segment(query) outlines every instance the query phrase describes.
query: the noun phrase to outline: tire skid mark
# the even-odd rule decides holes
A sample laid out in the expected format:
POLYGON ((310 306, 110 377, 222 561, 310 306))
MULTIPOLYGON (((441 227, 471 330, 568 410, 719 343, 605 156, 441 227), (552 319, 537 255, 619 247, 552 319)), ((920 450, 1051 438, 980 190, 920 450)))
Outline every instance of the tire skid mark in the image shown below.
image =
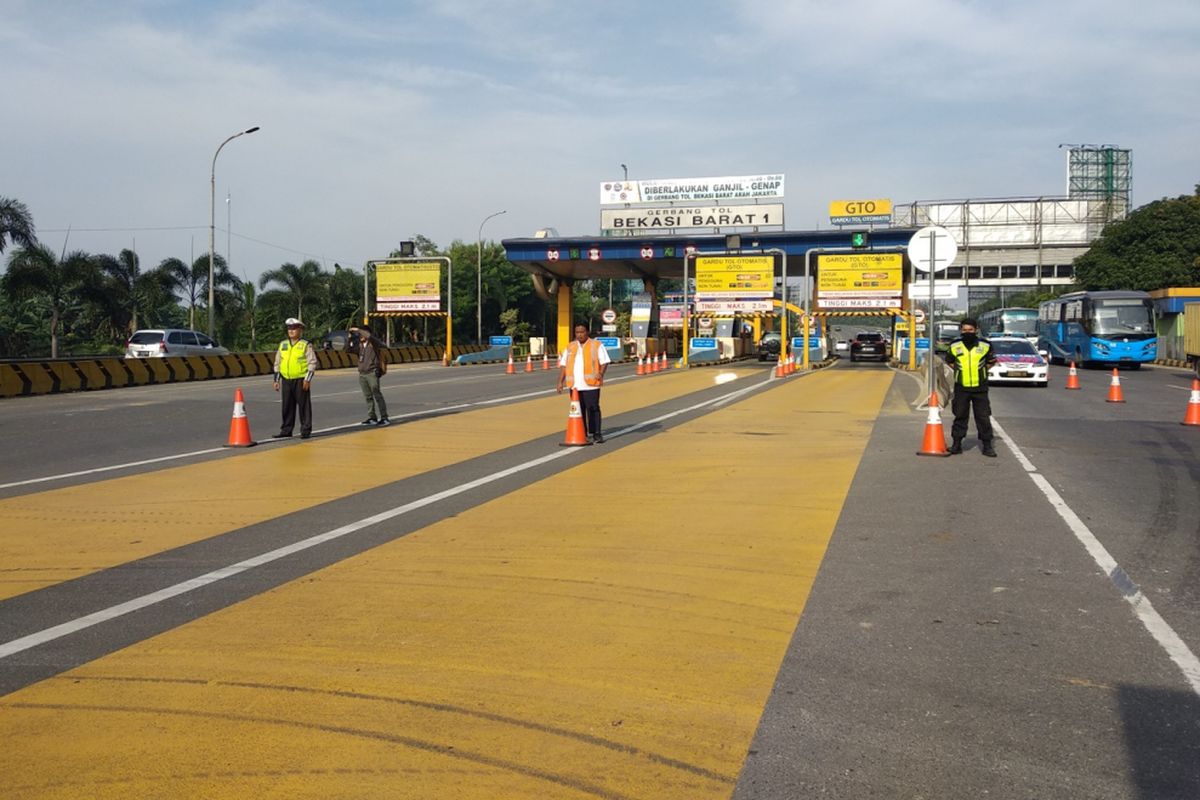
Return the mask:
MULTIPOLYGON (((394 696, 292 685, 239 681, 218 681, 190 678, 164 678, 125 676, 66 676, 60 675, 46 680, 69 682, 110 682, 203 685, 215 687, 251 689, 314 695, 392 704, 481 719, 569 739, 623 754, 638 757, 717 782, 732 785, 735 778, 711 770, 657 753, 589 734, 519 718, 455 705, 394 696)), ((0 703, 0 707, 44 707, 40 704, 0 703)), ((222 717, 214 712, 194 712, 206 716, 222 717)), ((279 721, 283 724, 292 724, 287 721, 279 721)), ((63 708, 76 708, 68 705, 63 708)))
MULTIPOLYGON (((20 703, 0 703, 0 708, 52 711, 83 712, 169 716, 288 727, 382 742, 497 769, 567 788, 607 800, 634 800, 628 796, 589 782, 480 753, 458 749, 452 746, 415 738, 366 729, 249 715, 177 709, 148 706, 112 706, 81 704, 20 703)), ((722 778, 724 782, 732 784, 732 779, 722 778)))

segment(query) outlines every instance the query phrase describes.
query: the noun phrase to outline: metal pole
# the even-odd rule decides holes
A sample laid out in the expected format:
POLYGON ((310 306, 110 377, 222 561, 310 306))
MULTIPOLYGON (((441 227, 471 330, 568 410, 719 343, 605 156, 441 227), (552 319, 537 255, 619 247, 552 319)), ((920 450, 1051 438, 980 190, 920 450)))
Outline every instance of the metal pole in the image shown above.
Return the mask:
POLYGON ((935 372, 934 343, 931 335, 936 329, 936 303, 934 290, 935 286, 935 277, 937 264, 936 257, 936 244, 937 236, 931 232, 930 237, 929 268, 929 330, 931 334, 930 347, 928 359, 928 386, 931 397, 936 388, 935 372))
POLYGON ((482 281, 481 277, 482 257, 482 229, 485 223, 492 218, 506 213, 506 209, 494 213, 485 218, 480 224, 477 236, 477 345, 482 343, 481 325, 482 315, 482 281))
POLYGON ((369 284, 369 278, 370 270, 374 263, 368 260, 364 267, 364 291, 363 312, 362 323, 365 327, 369 325, 369 300, 368 296, 369 284))
POLYGON ((694 254, 689 253, 685 255, 683 286, 683 303, 684 307, 683 316, 682 339, 682 365, 686 368, 689 364, 689 331, 690 311, 688 299, 688 278, 689 272, 688 268, 689 262, 694 254))
POLYGON ((209 250, 208 303, 208 316, 207 333, 209 338, 213 338, 214 332, 214 261, 215 239, 215 165, 221 149, 232 140, 244 135, 259 131, 259 126, 255 126, 230 136, 219 145, 214 154, 210 172, 210 227, 209 250))

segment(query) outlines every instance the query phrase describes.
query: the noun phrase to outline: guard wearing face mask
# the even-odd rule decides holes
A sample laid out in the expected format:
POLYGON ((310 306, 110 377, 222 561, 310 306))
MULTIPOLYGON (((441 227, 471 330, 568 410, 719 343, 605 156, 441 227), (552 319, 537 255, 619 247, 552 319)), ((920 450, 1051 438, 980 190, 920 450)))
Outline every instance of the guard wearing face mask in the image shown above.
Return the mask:
POLYGON ((987 380, 989 367, 995 364, 996 360, 989 341, 978 336, 977 320, 965 317, 960 323, 960 337, 952 342, 944 356, 947 362, 955 371, 955 386, 952 402, 954 421, 952 427, 952 443, 949 454, 962 454, 962 441, 967 434, 969 417, 973 408, 977 432, 981 443, 982 456, 996 457, 993 441, 993 430, 990 419, 991 413, 987 380))

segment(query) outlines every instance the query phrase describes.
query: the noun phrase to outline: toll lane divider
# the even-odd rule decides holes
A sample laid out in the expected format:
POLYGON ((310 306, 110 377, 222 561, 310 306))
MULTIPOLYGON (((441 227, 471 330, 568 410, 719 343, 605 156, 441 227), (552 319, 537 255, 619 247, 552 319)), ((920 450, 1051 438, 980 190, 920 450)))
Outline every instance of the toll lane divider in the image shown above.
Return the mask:
MULTIPOLYGON (((145 385, 267 375, 273 370, 274 351, 223 355, 152 358, 94 357, 0 361, 0 398, 110 389, 145 385)), ((443 349, 435 346, 415 345, 386 349, 389 363, 410 363, 442 360, 443 349)), ((348 352, 316 350, 319 369, 333 369, 357 366, 357 355, 348 352)), ((455 355, 487 349, 480 345, 460 345, 452 348, 455 355)))

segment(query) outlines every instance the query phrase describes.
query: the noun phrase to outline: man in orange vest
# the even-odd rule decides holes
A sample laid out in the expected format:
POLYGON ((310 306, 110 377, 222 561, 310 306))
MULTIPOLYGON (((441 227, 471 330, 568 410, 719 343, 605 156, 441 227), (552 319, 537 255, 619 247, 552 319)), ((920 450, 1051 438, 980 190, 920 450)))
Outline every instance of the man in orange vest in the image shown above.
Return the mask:
POLYGON ((566 348, 559 359, 560 371, 557 384, 557 393, 562 393, 564 387, 577 390, 584 423, 585 432, 591 441, 598 444, 605 442, 601 432, 601 413, 599 403, 600 390, 604 374, 611 359, 606 348, 599 342, 590 338, 587 326, 578 323, 574 328, 575 338, 566 348))

